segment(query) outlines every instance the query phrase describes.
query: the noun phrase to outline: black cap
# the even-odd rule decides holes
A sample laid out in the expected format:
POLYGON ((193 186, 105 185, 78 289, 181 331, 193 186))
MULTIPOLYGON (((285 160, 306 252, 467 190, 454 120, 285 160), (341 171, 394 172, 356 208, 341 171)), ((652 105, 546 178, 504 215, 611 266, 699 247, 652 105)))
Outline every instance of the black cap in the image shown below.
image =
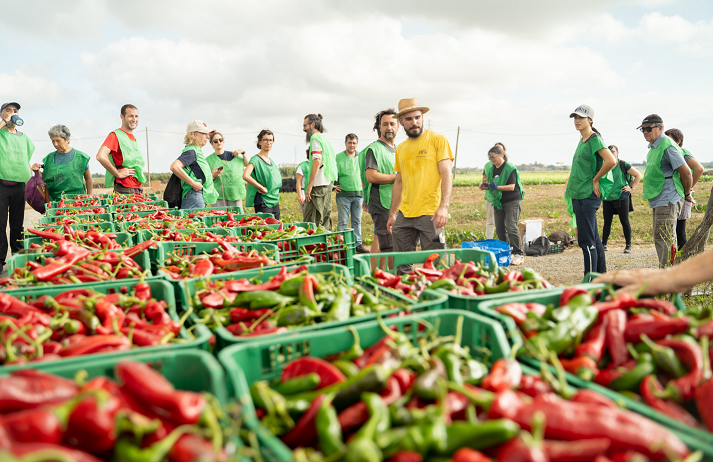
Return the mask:
POLYGON ((646 117, 642 122, 642 124, 636 129, 639 129, 643 127, 653 127, 663 125, 663 121, 661 117, 657 114, 651 114, 646 117))
POLYGON ((3 106, 0 107, 0 111, 5 109, 8 105, 12 105, 16 106, 18 110, 21 108, 20 104, 16 102, 7 102, 1 105, 3 106))

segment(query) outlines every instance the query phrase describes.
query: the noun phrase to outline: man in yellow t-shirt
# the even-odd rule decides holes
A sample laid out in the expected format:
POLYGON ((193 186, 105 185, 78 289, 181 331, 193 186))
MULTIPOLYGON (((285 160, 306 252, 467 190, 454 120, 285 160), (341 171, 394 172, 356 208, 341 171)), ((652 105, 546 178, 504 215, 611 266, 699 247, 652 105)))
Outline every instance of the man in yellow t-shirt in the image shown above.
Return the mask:
MULTIPOLYGON (((393 235, 394 250, 398 252, 408 252, 415 251, 420 240, 422 250, 445 249, 445 241, 444 228, 448 219, 448 210, 452 186, 451 175, 453 156, 449 143, 445 136, 423 128, 424 114, 430 109, 420 105, 416 97, 399 101, 398 118, 408 138, 397 146, 394 169, 396 176, 393 187, 392 198, 387 229, 393 235)), ((397 274, 403 274, 411 271, 411 265, 400 265, 397 274)))

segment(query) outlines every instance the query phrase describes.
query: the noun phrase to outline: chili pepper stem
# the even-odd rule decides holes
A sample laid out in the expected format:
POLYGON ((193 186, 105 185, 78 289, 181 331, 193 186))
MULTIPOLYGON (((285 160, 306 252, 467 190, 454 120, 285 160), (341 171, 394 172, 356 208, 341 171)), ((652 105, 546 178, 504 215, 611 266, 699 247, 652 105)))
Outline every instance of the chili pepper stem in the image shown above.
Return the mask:
POLYGON ((453 382, 447 382, 446 385, 447 389, 461 394, 468 398, 472 403, 488 411, 495 396, 494 393, 483 390, 479 391, 483 396, 478 396, 470 389, 465 386, 457 384, 453 382))
POLYGON ((223 436, 219 421, 215 411, 215 401, 210 399, 210 395, 207 393, 202 394, 207 398, 208 404, 205 408, 201 417, 201 422, 205 424, 211 432, 211 437, 214 451, 219 454, 223 445, 223 436))
POLYGON ((254 431, 248 431, 247 438, 249 443, 252 450, 252 457, 255 462, 265 462, 260 452, 259 439, 254 431))
POLYGON ((711 368, 710 359, 709 344, 710 344, 708 336, 702 336, 701 341, 701 345, 703 357, 703 376, 702 383, 711 379, 711 368))
POLYGON ((564 398, 567 399, 571 398, 574 394, 574 393, 570 388, 567 383, 564 369, 555 352, 551 351, 550 354, 550 360, 557 372, 557 378, 562 388, 562 392, 561 393, 564 398))

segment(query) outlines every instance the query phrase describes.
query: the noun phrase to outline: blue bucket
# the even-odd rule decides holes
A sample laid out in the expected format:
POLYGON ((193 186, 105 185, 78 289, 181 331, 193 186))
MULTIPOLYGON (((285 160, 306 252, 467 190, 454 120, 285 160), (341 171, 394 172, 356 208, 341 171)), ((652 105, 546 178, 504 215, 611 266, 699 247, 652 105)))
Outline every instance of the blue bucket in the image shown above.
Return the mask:
POLYGON ((510 265, 511 255, 511 251, 512 249, 509 244, 503 241, 491 239, 479 241, 462 241, 462 248, 473 248, 493 252, 496 258, 498 267, 506 267, 510 265))

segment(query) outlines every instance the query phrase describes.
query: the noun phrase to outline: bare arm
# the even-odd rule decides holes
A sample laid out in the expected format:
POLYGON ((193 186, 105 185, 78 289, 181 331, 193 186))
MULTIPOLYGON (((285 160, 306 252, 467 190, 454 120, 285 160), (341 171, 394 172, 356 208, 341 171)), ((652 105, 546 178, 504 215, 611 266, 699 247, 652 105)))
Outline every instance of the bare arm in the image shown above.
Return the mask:
POLYGON ((375 169, 366 169, 366 178, 369 183, 374 184, 393 184, 395 180, 396 176, 395 174, 384 174, 379 172, 375 169))
POLYGON ((304 196, 302 192, 302 188, 301 187, 304 176, 300 173, 296 173, 297 192, 298 198, 299 203, 302 204, 304 203, 304 196))
POLYGON ((131 168, 125 168, 117 169, 111 162, 109 158, 110 150, 106 146, 102 146, 99 150, 96 158, 105 169, 115 177, 120 179, 129 177, 135 175, 135 170, 131 168))
POLYGON ((400 206, 402 199, 402 179, 401 174, 397 171, 396 176, 392 190, 392 197, 389 214, 389 219, 387 223, 387 229, 390 234, 392 233, 392 229, 395 222, 396 215, 400 206))
POLYGON ((704 171, 703 167, 696 159, 691 157, 687 162, 687 164, 692 170, 692 180, 691 189, 693 189, 696 185, 702 175, 704 171))
POLYGON ((311 192, 314 186, 314 182, 318 171, 321 165, 321 159, 313 158, 310 173, 310 178, 305 190, 306 201, 311 201, 311 192))
POLYGON ((263 194, 268 192, 267 188, 263 186, 252 177, 251 175, 254 169, 254 164, 248 164, 244 171, 242 176, 243 180, 257 189, 263 194))
POLYGON ((634 178, 633 184, 629 190, 636 188, 636 187, 640 182, 642 178, 642 174, 637 169, 632 166, 627 172, 629 174, 633 176, 634 178))
POLYGON ((690 194, 691 189, 692 185, 692 175, 689 168, 687 164, 685 164, 675 170, 679 171, 681 181, 687 201, 692 201, 690 194))
POLYGON ((445 159, 438 162, 438 167, 441 178, 441 201, 439 206, 433 216, 432 221, 435 221, 435 228, 438 229, 444 227, 448 220, 448 212, 452 188, 451 174, 452 170, 452 160, 448 159, 445 159))
POLYGON ((183 170, 185 166, 183 162, 177 159, 170 165, 170 170, 180 179, 192 187, 196 191, 202 190, 202 184, 199 183, 191 179, 189 175, 183 170))
POLYGON ((86 186, 87 194, 91 195, 93 190, 93 181, 91 175, 90 169, 88 168, 87 168, 84 173, 84 178, 86 186))
POLYGON ((673 293, 682 293, 701 283, 713 280, 713 251, 709 250, 690 259, 678 265, 664 269, 642 269, 634 271, 621 271, 607 273, 595 279, 593 283, 614 283, 622 287, 619 292, 635 293, 646 284, 643 295, 659 295, 673 293))

